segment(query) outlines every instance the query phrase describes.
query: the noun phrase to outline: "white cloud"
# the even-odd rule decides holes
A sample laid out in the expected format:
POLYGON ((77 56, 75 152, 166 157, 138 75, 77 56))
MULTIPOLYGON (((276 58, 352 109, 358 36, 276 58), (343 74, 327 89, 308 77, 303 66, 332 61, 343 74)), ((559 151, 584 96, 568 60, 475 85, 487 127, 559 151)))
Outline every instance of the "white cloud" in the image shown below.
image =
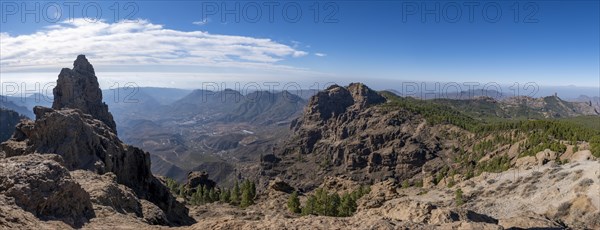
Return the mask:
POLYGON ((298 68, 278 64, 283 60, 304 56, 309 53, 266 38, 212 34, 202 31, 182 31, 165 28, 161 25, 153 24, 145 20, 140 20, 133 22, 124 21, 115 23, 97 22, 93 23, 83 19, 75 19, 50 26, 31 34, 14 36, 7 33, 0 33, 1 40, 0 47, 1 52, 0 65, 1 72, 26 72, 37 71, 41 69, 54 70, 71 66, 74 59, 78 54, 86 54, 94 66, 106 66, 128 68, 127 71, 141 71, 145 69, 163 66, 186 66, 216 68, 232 68, 269 70, 299 70, 298 68))
POLYGON ((209 21, 208 19, 204 19, 200 21, 196 21, 192 22, 192 24, 201 26, 206 25, 209 21))
POLYGON ((326 55, 328 54, 321 53, 315 53, 315 56, 322 57, 328 56, 326 55))

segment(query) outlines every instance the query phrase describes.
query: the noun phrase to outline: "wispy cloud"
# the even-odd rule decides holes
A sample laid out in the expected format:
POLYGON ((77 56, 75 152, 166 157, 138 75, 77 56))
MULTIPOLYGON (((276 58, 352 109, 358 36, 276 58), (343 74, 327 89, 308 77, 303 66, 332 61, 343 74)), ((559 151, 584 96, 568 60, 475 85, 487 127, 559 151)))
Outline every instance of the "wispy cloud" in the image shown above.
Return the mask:
POLYGON ((31 34, 13 36, 7 33, 0 33, 1 42, 0 47, 2 55, 0 59, 1 72, 24 72, 43 68, 52 69, 70 66, 76 54, 84 54, 93 59, 94 65, 118 66, 136 66, 136 68, 168 66, 183 66, 228 67, 274 70, 282 69, 288 70, 297 68, 280 64, 279 61, 305 56, 307 52, 277 42, 267 38, 261 38, 213 34, 202 31, 182 31, 169 29, 145 20, 139 20, 135 23, 126 21, 114 23, 99 22, 91 23, 83 19, 75 19, 50 26, 31 34))
POLYGON ((321 53, 315 53, 315 56, 322 57, 328 56, 326 55, 328 54, 321 53))
POLYGON ((206 19, 204 19, 200 21, 196 21, 192 22, 192 24, 201 26, 205 25, 209 22, 208 18, 206 19))

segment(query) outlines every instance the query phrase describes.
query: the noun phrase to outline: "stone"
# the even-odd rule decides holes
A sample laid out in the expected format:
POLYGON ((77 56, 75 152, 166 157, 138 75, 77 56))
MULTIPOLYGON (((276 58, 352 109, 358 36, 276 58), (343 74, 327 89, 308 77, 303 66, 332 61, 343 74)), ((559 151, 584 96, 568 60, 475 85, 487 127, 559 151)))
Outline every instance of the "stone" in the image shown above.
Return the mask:
MULTIPOLYGON (((101 175, 112 173, 117 183, 128 187, 138 199, 148 200, 164 211, 170 225, 187 225, 195 222, 188 214, 188 209, 173 197, 166 185, 152 175, 150 168, 150 158, 148 153, 138 148, 124 144, 116 135, 116 127, 107 107, 102 101, 102 96, 94 70, 85 57, 80 54, 75 62, 73 70, 67 69, 62 70, 55 89, 53 108, 47 108, 39 106, 34 107, 35 121, 25 120, 18 124, 12 138, 0 145, 0 151, 5 152, 7 157, 39 153, 45 154, 49 153, 56 154, 62 157, 65 169, 70 171, 85 170, 101 175)), ((97 203, 104 204, 110 203, 113 195, 117 196, 124 206, 114 205, 108 205, 116 209, 122 209, 126 213, 135 213, 138 217, 142 213, 140 208, 128 192, 123 193, 124 189, 113 186, 102 190, 91 189, 97 203)))
POLYGON ((506 229, 560 229, 564 227, 559 224, 545 217, 538 215, 534 213, 528 213, 520 215, 510 218, 504 219, 500 219, 498 223, 501 226, 506 229))
POLYGON ((53 154, 31 154, 23 156, 18 156, 2 159, 0 159, 0 190, 3 196, 14 198, 14 204, 31 213, 38 218, 44 220, 59 220, 73 227, 80 227, 91 218, 95 217, 89 195, 70 175, 68 170, 55 160, 57 156, 53 154))
POLYGON ((101 175, 85 170, 77 170, 71 172, 71 175, 77 183, 81 185, 84 190, 90 195, 90 198, 96 210, 98 206, 102 206, 110 209, 114 212, 125 214, 131 214, 137 217, 142 217, 142 207, 140 201, 132 190, 128 187, 117 183, 116 176, 112 173, 108 173, 101 175))
POLYGON ((278 178, 276 178, 269 183, 269 188, 271 188, 273 190, 287 193, 291 193, 296 190, 295 189, 289 185, 289 184, 278 178))
POLYGON ((89 114, 94 118, 104 122, 116 134, 116 124, 113 119, 112 114, 108 111, 108 107, 102 100, 102 95, 93 66, 88 61, 84 55, 79 55, 74 62, 73 69, 63 68, 58 77, 57 84, 53 91, 54 99, 52 108, 56 110, 66 108, 75 109, 79 109, 82 113, 89 114))
MULTIPOLYGON (((422 171, 421 167, 436 156, 440 150, 441 138, 437 137, 438 132, 425 125, 423 118, 401 108, 392 110, 383 108, 387 99, 377 92, 360 83, 353 83, 346 87, 333 85, 310 98, 304 114, 291 123, 290 128, 294 134, 275 148, 271 161, 263 161, 261 165, 261 175, 268 177, 263 183, 276 177, 284 178, 292 186, 302 191, 309 191, 319 186, 327 176, 347 175, 349 179, 364 184, 368 184, 393 178, 401 181, 413 178, 422 171), (310 162, 305 164, 297 162, 310 162)), ((445 164, 439 162, 440 167, 445 164)))

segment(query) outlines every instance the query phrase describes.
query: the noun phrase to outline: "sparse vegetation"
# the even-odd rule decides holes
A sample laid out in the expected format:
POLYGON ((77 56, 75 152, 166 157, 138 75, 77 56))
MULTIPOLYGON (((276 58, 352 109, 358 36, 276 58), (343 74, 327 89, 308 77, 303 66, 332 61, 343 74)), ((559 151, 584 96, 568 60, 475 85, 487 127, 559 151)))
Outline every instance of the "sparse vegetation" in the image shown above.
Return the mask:
POLYGON ((455 202, 457 206, 460 206, 464 204, 463 191, 461 189, 457 189, 455 192, 455 202))
POLYGON ((585 179, 579 182, 579 186, 582 187, 587 187, 591 186, 594 182, 592 179, 588 178, 586 179, 585 179))
POLYGON ((168 177, 166 180, 167 187, 170 189, 171 193, 185 199, 190 205, 199 205, 216 202, 227 203, 245 208, 253 204, 256 197, 256 190, 255 183, 245 179, 241 184, 236 181, 232 189, 222 188, 208 188, 205 186, 200 186, 190 189, 174 180, 168 177))
MULTIPOLYGON (((343 193, 341 196, 335 192, 330 194, 322 188, 317 189, 313 195, 310 195, 301 210, 301 215, 318 215, 340 217, 347 217, 353 215, 357 207, 356 201, 366 194, 370 192, 370 188, 366 186, 360 186, 358 189, 350 193, 343 193)), ((294 205, 292 201, 293 193, 288 202, 288 209, 290 209, 290 203, 294 205)))
POLYGON ((408 180, 404 180, 402 184, 402 188, 406 188, 410 187, 410 185, 408 180))
POLYGON ((300 205, 300 201, 298 197, 298 194, 295 190, 290 196, 287 203, 288 210, 293 213, 300 213, 301 211, 300 205))

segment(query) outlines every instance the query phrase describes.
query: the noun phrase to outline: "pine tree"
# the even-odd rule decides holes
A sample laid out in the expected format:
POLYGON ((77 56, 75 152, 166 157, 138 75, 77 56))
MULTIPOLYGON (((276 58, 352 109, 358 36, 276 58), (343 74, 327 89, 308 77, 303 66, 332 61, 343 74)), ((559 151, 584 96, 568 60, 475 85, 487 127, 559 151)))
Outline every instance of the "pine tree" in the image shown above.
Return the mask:
POLYGON ((289 198, 287 204, 288 210, 293 213, 300 213, 301 211, 300 207, 300 203, 297 192, 295 191, 294 191, 289 198))
POLYGON ((184 185, 180 185, 179 190, 179 197, 184 198, 185 200, 186 196, 186 189, 184 185))
POLYGON ((210 201, 211 202, 215 202, 219 200, 219 196, 216 191, 216 189, 212 188, 214 189, 211 189, 209 193, 210 201))
POLYGON ((256 198, 256 184, 253 182, 251 182, 250 186, 251 196, 253 199, 256 198))
POLYGON ((248 186, 246 189, 243 189, 241 198, 240 207, 245 208, 253 204, 253 200, 251 196, 251 192, 248 186))
POLYGON ((220 202, 227 203, 229 203, 229 195, 230 193, 228 189, 223 189, 220 193, 220 194, 219 198, 220 202))
POLYGON ((197 189, 192 195, 190 203, 193 205, 199 205, 201 200, 202 194, 201 195, 201 190, 199 189, 197 189))
POLYGON ((199 186, 196 188, 199 194, 199 198, 198 200, 199 204, 204 203, 204 194, 206 191, 205 192, 205 187, 203 186, 199 186))
POLYGON ((206 189, 205 187, 202 198, 202 203, 209 203, 211 202, 210 193, 212 189, 206 189))
POLYGON ((338 208, 338 216, 345 217, 351 216, 356 210, 356 205, 355 201, 350 194, 346 193, 344 193, 341 198, 340 205, 338 208))
POLYGON ((323 215, 330 216, 338 216, 338 208, 340 205, 340 197, 337 193, 333 193, 333 194, 327 196, 327 200, 323 215))
POLYGON ((319 215, 323 215, 326 213, 326 209, 325 211, 328 201, 328 195, 326 191, 322 188, 318 188, 315 193, 314 195, 316 199, 315 212, 315 214, 319 215))
POLYGON ((235 205, 239 204, 240 198, 240 191, 239 186, 237 180, 234 185, 232 192, 231 190, 230 203, 234 205, 235 205))
POLYGON ((302 207, 301 214, 304 215, 309 215, 316 214, 315 211, 317 203, 316 198, 314 195, 311 195, 307 200, 304 207, 302 207))

